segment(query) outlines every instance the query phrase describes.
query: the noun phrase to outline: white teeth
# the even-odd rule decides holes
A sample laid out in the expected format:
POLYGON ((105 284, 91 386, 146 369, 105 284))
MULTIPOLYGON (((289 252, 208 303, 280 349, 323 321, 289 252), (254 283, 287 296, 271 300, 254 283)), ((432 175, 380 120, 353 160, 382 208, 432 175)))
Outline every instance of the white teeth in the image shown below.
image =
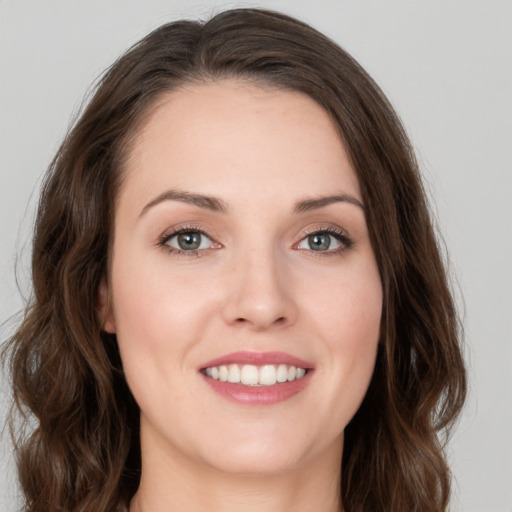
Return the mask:
POLYGON ((287 379, 288 381, 292 381, 295 380, 297 372, 297 368, 294 366, 290 366, 288 369, 287 375, 287 379))
POLYGON ((259 385, 259 371, 257 367, 252 365, 243 365, 241 372, 241 378, 240 380, 242 384, 247 385, 259 385))
POLYGON ((229 365, 221 365, 217 367, 209 367, 205 369, 205 374, 209 377, 224 382, 237 383, 241 383, 247 386, 271 386, 277 383, 282 383, 297 380, 305 376, 306 372, 304 368, 298 368, 292 365, 289 366, 284 364, 256 366, 248 364, 245 365, 231 364, 229 365))
POLYGON ((277 382, 282 383, 287 381, 288 379, 288 368, 285 364, 280 364, 277 369, 277 374, 276 378, 277 382))
POLYGON ((229 367, 228 382, 233 383, 239 383, 241 379, 241 374, 239 366, 236 364, 230 364, 229 367))
POLYGON ((225 382, 228 380, 228 370, 227 366, 223 365, 219 366, 219 380, 225 382))
POLYGON ((259 380, 260 385, 264 385, 268 386, 276 384, 276 369, 274 365, 266 365, 261 367, 260 371, 259 380))

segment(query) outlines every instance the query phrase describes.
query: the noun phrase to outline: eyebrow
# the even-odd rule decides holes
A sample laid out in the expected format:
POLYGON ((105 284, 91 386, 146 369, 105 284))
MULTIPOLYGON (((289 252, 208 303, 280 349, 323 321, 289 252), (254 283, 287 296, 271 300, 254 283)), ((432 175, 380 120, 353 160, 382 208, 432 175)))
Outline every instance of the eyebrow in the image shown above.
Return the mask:
MULTIPOLYGON (((139 216, 143 216, 149 209, 165 201, 176 201, 189 204, 215 212, 226 213, 228 209, 227 204, 222 200, 212 196, 173 189, 162 193, 144 206, 139 216)), ((339 202, 343 202, 352 204, 364 210, 364 205, 356 198, 348 194, 337 194, 337 195, 318 197, 320 198, 309 198, 296 202, 292 210, 295 213, 303 213, 330 205, 339 202)))
POLYGON ((139 217, 144 215, 149 209, 165 201, 177 201, 197 206, 201 208, 216 212, 225 213, 228 208, 226 203, 220 199, 211 196, 200 194, 177 190, 174 189, 166 191, 155 198, 145 205, 140 214, 139 217))
POLYGON ((292 210, 296 213, 302 213, 321 208, 337 202, 344 202, 352 204, 360 208, 364 211, 364 206, 362 202, 353 196, 346 194, 339 194, 335 195, 316 198, 310 198, 297 202, 292 210))

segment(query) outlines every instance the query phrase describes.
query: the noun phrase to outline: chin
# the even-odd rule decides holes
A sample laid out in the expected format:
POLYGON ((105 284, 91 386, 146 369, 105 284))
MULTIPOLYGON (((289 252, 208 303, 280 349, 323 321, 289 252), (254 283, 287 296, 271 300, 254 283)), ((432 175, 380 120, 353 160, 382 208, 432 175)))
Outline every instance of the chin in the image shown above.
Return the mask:
POLYGON ((218 471, 234 475, 247 476, 274 476, 292 471, 299 467, 303 461, 290 446, 272 446, 272 442, 263 444, 256 441, 248 445, 232 447, 221 456, 212 457, 208 457, 208 461, 210 466, 218 471))
MULTIPOLYGON (((239 430, 235 433, 231 432, 217 438, 214 451, 210 449, 205 450, 203 458, 209 466, 225 473, 236 474, 243 476, 274 476, 297 470, 325 451, 328 445, 332 451, 333 442, 324 444, 326 438, 321 440, 322 436, 312 436, 307 429, 291 432, 289 428, 265 425, 266 428, 250 428, 239 430)), ((343 437, 342 434, 339 438, 339 460, 341 460, 343 437)))

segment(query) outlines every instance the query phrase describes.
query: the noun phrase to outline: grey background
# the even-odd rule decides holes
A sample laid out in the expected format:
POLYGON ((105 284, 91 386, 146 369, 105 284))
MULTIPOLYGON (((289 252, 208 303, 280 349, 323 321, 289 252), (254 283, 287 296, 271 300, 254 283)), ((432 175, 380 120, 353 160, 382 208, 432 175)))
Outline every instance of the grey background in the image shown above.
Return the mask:
MULTIPOLYGON (((88 87, 122 51, 161 23, 184 17, 206 17, 226 7, 256 5, 281 10, 305 20, 344 46, 373 76, 398 110, 414 143, 441 230, 449 250, 459 304, 464 310, 471 389, 467 407, 451 444, 450 457, 456 480, 453 510, 464 512, 512 512, 512 239, 512 0, 447 0, 290 0, 251 2, 132 0, 0 0, 0 322, 16 312, 22 304, 13 271, 17 260, 21 291, 28 293, 30 230, 41 176, 57 148, 88 87)), ((16 480, 8 433, 4 432, 0 445, 0 511, 16 511, 16 480)), ((4 420, 9 391, 4 381, 0 395, 0 420, 4 420)), ((9 323, 2 328, 2 339, 9 333, 9 323)))

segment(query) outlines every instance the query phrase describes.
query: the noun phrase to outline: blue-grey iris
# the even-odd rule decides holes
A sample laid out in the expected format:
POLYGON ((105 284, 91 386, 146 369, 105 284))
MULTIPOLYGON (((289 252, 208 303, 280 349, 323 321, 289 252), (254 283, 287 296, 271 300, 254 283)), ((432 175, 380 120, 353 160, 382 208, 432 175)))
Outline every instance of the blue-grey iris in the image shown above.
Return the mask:
POLYGON ((309 247, 313 250, 317 251, 321 251, 328 250, 331 242, 331 238, 329 234, 325 233, 317 233, 309 236, 308 241, 309 247))

